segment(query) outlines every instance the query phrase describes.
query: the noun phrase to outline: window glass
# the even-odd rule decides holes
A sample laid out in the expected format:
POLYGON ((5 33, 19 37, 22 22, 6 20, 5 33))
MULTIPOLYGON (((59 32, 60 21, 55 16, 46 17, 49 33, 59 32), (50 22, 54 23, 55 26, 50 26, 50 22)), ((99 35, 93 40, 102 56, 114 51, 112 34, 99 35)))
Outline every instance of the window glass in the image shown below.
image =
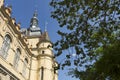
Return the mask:
POLYGON ((41 80, 45 79, 44 78, 44 69, 45 68, 41 67, 41 80))
POLYGON ((25 77, 26 75, 26 70, 28 62, 28 59, 26 57, 24 60, 23 71, 22 72, 25 77))
POLYGON ((1 46, 1 51, 0 55, 2 55, 5 59, 7 57, 8 51, 10 47, 10 44, 11 40, 9 35, 6 35, 3 41, 2 48, 1 46))
POLYGON ((13 64, 16 69, 18 67, 18 63, 20 59, 20 51, 21 50, 17 49, 14 57, 14 63, 13 64))

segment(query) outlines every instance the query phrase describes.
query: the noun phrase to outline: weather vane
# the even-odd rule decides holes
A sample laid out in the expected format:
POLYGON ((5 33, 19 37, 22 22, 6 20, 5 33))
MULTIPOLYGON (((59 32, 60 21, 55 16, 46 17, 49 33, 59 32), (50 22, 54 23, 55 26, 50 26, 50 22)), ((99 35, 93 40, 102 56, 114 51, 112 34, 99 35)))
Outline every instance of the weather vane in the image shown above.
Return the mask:
POLYGON ((48 23, 46 20, 45 25, 45 33, 47 31, 47 27, 48 23))

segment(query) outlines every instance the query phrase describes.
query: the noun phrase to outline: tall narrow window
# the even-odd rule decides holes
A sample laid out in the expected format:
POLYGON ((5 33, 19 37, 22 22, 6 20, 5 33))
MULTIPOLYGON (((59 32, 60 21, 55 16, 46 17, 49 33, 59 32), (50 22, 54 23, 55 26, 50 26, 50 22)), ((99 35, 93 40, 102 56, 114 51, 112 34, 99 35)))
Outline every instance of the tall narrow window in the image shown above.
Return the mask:
POLYGON ((11 39, 9 35, 6 35, 3 42, 1 49, 1 53, 0 54, 1 55, 5 58, 7 57, 8 51, 10 47, 10 45, 11 39))
POLYGON ((23 71, 22 72, 25 77, 26 74, 26 70, 28 62, 28 60, 29 59, 25 58, 23 67, 23 71))
POLYGON ((21 55, 20 50, 21 49, 17 49, 14 57, 14 60, 13 64, 16 69, 17 69, 19 60, 20 58, 20 53, 21 55))
POLYGON ((41 67, 41 80, 43 80, 44 76, 44 69, 45 68, 41 67))

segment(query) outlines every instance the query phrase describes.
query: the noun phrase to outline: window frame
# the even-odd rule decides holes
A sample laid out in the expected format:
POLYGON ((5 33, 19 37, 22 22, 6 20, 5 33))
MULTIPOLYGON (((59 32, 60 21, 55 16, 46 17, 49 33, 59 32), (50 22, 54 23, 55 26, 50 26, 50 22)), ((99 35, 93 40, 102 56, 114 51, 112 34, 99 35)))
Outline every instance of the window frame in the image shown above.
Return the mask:
POLYGON ((8 54, 9 48, 10 50, 10 45, 12 41, 10 35, 6 34, 3 40, 2 47, 1 46, 1 51, 0 55, 4 58, 6 59, 6 58, 8 54))
POLYGON ((26 75, 26 71, 28 63, 28 58, 25 58, 23 64, 23 68, 22 73, 25 78, 26 75))
POLYGON ((20 58, 21 52, 22 51, 18 48, 17 48, 14 56, 13 66, 17 69, 20 58))

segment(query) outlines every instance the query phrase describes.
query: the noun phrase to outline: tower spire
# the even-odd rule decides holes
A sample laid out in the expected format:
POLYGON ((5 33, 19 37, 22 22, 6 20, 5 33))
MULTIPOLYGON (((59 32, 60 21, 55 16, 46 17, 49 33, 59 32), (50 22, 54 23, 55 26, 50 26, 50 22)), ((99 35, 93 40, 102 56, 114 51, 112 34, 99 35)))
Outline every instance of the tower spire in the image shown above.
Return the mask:
POLYGON ((38 14, 36 9, 31 20, 30 28, 31 27, 33 28, 38 27, 38 14))
POLYGON ((41 30, 38 23, 38 15, 37 10, 35 10, 32 18, 31 18, 29 30, 29 34, 32 35, 41 35, 41 33, 42 35, 41 30))
POLYGON ((47 28, 48 22, 46 20, 45 25, 45 32, 47 32, 47 28))
POLYGON ((33 15, 34 18, 37 18, 38 16, 37 10, 36 9, 33 15))

